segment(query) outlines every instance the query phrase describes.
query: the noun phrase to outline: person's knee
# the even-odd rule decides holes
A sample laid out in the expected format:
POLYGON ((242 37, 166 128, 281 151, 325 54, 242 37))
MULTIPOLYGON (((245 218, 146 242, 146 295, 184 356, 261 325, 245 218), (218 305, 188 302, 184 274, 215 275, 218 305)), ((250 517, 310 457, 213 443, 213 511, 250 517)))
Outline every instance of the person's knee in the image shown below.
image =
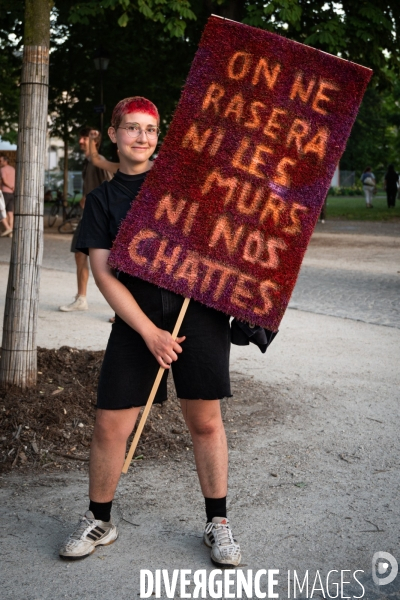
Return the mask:
POLYGON ((78 267, 83 268, 87 267, 88 269, 88 256, 81 252, 75 252, 75 260, 78 267))
POLYGON ((192 424, 189 428, 192 435, 197 437, 206 438, 212 438, 220 434, 223 429, 223 425, 219 421, 215 420, 215 421, 206 422, 202 423, 196 423, 192 424))
POLYGON ((133 428, 128 422, 120 419, 116 419, 112 411, 103 411, 97 414, 94 428, 93 437, 95 440, 101 443, 112 443, 118 441, 124 441, 126 442, 133 428))
POLYGON ((223 430, 223 425, 222 421, 221 416, 217 411, 213 414, 208 416, 195 415, 191 418, 187 419, 187 424, 190 431, 192 435, 199 437, 212 437, 220 434, 221 430, 223 430))

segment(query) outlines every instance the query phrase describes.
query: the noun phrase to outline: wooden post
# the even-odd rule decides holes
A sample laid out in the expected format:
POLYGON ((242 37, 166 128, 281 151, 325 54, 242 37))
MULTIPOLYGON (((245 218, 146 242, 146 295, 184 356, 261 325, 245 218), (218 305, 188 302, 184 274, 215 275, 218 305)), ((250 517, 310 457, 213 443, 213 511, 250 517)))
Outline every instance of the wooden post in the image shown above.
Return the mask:
MULTIPOLYGON (((122 469, 122 473, 126 474, 131 462, 149 413, 165 370, 163 367, 160 367, 142 415, 126 458, 122 469)), ((190 298, 185 298, 172 334, 174 340, 178 337, 178 333, 190 301, 190 298)))
POLYGON ((0 382, 1 386, 16 385, 23 388, 35 385, 37 377, 37 361, 36 336, 39 298, 40 269, 43 250, 43 222, 44 174, 46 146, 49 59, 50 14, 53 0, 26 0, 25 11, 24 47, 22 73, 16 174, 14 227, 8 283, 4 316, 3 335, 0 366, 0 382))

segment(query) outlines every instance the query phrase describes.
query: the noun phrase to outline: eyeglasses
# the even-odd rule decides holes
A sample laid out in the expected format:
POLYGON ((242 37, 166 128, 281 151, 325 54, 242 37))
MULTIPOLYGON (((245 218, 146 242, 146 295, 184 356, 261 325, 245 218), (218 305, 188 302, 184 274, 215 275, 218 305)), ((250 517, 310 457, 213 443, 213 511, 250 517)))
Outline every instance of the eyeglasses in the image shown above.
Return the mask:
POLYGON ((124 129, 131 138, 136 138, 141 135, 142 131, 144 131, 148 139, 153 139, 157 138, 160 132, 159 128, 155 126, 149 126, 145 129, 142 130, 139 124, 133 124, 125 127, 118 127, 118 129, 124 129))

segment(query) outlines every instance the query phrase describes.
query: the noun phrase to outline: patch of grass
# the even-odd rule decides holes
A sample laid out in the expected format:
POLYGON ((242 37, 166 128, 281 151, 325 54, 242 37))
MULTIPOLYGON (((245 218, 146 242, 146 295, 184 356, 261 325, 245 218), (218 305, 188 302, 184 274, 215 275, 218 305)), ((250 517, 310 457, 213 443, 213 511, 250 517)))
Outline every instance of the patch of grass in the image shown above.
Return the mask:
POLYGON ((346 196, 340 197, 328 196, 326 213, 328 219, 341 219, 373 221, 400 221, 400 202, 397 198, 395 208, 388 209, 387 204, 386 195, 379 194, 373 198, 373 209, 366 209, 364 196, 346 196))

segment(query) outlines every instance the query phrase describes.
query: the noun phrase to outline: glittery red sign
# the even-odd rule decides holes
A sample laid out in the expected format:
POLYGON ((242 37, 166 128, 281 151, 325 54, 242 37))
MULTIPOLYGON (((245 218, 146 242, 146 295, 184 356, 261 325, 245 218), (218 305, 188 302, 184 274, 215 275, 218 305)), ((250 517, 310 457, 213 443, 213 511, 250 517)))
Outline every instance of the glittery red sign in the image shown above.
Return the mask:
POLYGON ((371 70, 262 30, 212 16, 205 29, 176 112, 154 167, 121 227, 110 256, 110 264, 114 267, 232 315, 276 331, 290 299, 303 257, 337 164, 343 151, 367 84, 372 74, 371 70))

